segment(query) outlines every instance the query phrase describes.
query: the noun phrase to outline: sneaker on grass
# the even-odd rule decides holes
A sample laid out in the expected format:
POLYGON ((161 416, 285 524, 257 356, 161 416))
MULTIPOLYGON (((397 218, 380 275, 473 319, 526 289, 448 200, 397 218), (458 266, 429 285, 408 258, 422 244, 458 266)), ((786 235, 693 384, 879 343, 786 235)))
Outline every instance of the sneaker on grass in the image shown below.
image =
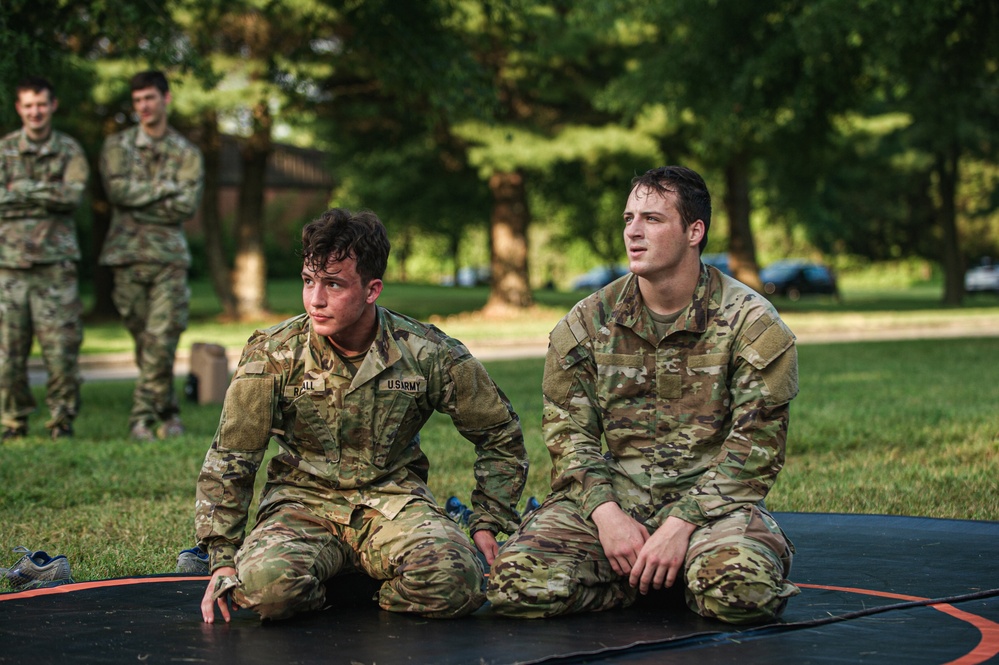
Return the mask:
POLYGON ((14 548, 13 551, 24 555, 10 569, 2 569, 4 579, 16 590, 26 590, 56 586, 73 582, 70 571, 70 565, 65 555, 51 557, 43 551, 32 551, 22 546, 14 548))
POLYGON ((199 547, 182 550, 177 559, 176 573, 180 573, 200 575, 210 575, 208 552, 202 551, 199 547))

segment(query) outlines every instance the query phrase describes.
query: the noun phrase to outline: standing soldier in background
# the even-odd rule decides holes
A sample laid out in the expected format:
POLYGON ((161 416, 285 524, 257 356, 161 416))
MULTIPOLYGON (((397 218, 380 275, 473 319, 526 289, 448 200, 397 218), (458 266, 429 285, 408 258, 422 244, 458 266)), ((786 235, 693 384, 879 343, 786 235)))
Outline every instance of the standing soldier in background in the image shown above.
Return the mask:
POLYGON ((25 436, 28 432, 27 419, 37 406, 29 388, 27 365, 33 334, 38 337, 47 373, 47 405, 51 414, 46 426, 54 439, 71 436, 79 405, 80 376, 78 358, 82 335, 77 263, 81 258, 73 215, 81 200, 90 171, 84 153, 76 140, 52 129, 52 117, 58 105, 51 83, 42 78, 28 78, 17 86, 15 108, 24 126, 0 140, 0 238, 0 413, 3 441, 25 436))
POLYGON ((104 144, 100 164, 101 176, 113 210, 111 226, 100 256, 100 263, 114 268, 113 300, 135 342, 136 363, 139 370, 130 417, 131 438, 146 441, 184 434, 174 387, 173 366, 180 335, 187 327, 190 293, 187 277, 191 256, 182 224, 197 211, 203 186, 203 163, 200 151, 167 123, 167 111, 171 98, 166 77, 160 71, 146 71, 134 75, 130 82, 132 103, 140 124, 109 137, 104 144))

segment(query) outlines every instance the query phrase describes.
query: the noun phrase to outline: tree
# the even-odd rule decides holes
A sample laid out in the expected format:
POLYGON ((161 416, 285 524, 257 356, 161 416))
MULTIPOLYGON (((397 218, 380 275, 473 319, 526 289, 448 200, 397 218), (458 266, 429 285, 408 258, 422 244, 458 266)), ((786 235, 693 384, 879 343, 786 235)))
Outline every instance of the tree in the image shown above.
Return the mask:
POLYGON ((874 3, 868 8, 872 25, 870 36, 878 48, 872 50, 872 69, 879 73, 878 88, 884 95, 887 105, 900 109, 912 118, 912 123, 901 129, 907 144, 928 156, 929 196, 939 244, 938 260, 942 263, 944 277, 943 304, 958 305, 962 302, 964 268, 957 228, 957 198, 963 158, 984 156, 994 161, 998 147, 994 138, 999 130, 999 88, 995 83, 999 70, 999 6, 990 2, 971 0, 931 0, 914 6, 902 2, 874 3))
MULTIPOLYGON (((625 62, 626 48, 605 25, 593 20, 587 6, 557 1, 464 2, 468 17, 465 35, 470 49, 490 74, 498 97, 489 122, 469 121, 454 129, 469 145, 469 161, 489 185, 493 196, 491 224, 493 282, 486 311, 526 308, 533 304, 527 263, 530 187, 545 193, 551 203, 576 212, 587 203, 601 210, 609 188, 620 197, 620 183, 610 183, 610 175, 620 173, 622 163, 638 164, 657 153, 656 147, 642 131, 618 125, 618 115, 597 108, 592 100, 611 76, 617 74, 625 62), (581 182, 595 186, 589 190, 579 186, 581 182), (603 166, 609 166, 602 178, 598 173, 603 166)), ((593 219, 594 208, 588 208, 578 219, 593 219)))
POLYGON ((595 2, 595 12, 608 11, 603 20, 616 19, 633 39, 634 62, 608 88, 602 99, 603 106, 633 117, 652 106, 662 106, 670 120, 670 131, 663 139, 663 151, 673 159, 688 160, 717 175, 723 184, 721 200, 728 217, 730 266, 737 279, 759 287, 757 256, 750 221, 756 179, 766 159, 800 161, 828 139, 830 118, 851 98, 841 92, 856 70, 857 48, 832 33, 840 24, 825 27, 822 4, 797 0, 765 0, 751 3, 725 2, 627 4, 595 2))

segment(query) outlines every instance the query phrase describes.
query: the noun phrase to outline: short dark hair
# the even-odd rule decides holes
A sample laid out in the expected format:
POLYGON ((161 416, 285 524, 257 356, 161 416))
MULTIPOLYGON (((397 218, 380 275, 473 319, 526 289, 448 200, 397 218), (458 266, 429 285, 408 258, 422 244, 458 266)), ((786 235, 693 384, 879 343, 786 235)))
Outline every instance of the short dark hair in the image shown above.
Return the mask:
POLYGON ((387 231, 378 216, 370 211, 353 212, 340 208, 334 208, 327 211, 304 227, 302 234, 302 253, 304 265, 317 273, 325 271, 329 261, 342 261, 351 257, 355 259, 357 272, 365 283, 382 278, 386 270, 390 247, 387 231))
POLYGON ((37 93, 44 91, 48 91, 50 100, 56 97, 54 88, 50 81, 42 77, 36 76, 28 76, 21 80, 17 85, 14 94, 18 95, 23 91, 29 91, 37 93))
POLYGON ((660 166, 632 179, 632 190, 640 186, 654 191, 661 195, 670 192, 676 195, 676 206, 685 229, 699 219, 703 221, 705 228, 704 236, 699 244, 699 251, 703 251, 707 243, 711 219, 711 200, 706 184, 701 176, 691 169, 681 166, 660 166))
POLYGON ((129 82, 131 92, 133 92, 151 87, 156 87, 165 96, 169 91, 169 84, 165 75, 160 70, 146 70, 133 75, 129 82))

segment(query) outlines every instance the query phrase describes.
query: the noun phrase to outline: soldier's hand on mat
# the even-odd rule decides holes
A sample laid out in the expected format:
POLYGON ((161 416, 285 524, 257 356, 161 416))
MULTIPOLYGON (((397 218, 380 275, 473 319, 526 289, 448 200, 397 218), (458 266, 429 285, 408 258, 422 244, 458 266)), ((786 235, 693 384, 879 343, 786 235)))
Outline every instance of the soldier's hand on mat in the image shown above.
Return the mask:
POLYGON ((639 522, 626 513, 614 502, 606 502, 596 508, 591 516, 597 526, 600 543, 615 573, 623 576, 631 573, 639 553, 649 536, 647 529, 639 522))
POLYGON ((629 582, 633 587, 638 587, 642 594, 647 594, 650 588, 659 589, 672 587, 677 577, 682 571, 691 534, 696 529, 696 525, 671 516, 645 542, 631 571, 629 582))
POLYGON ((487 564, 492 565, 498 553, 499 547, 494 534, 487 530, 478 530, 473 533, 472 538, 476 546, 486 559, 487 564))
POLYGON ((215 605, 217 604, 221 614, 226 623, 231 621, 231 611, 239 610, 239 606, 232 602, 231 590, 235 585, 237 572, 235 568, 230 566, 224 566, 215 570, 209 582, 201 603, 201 608, 203 619, 206 623, 214 623, 215 617, 215 605))

